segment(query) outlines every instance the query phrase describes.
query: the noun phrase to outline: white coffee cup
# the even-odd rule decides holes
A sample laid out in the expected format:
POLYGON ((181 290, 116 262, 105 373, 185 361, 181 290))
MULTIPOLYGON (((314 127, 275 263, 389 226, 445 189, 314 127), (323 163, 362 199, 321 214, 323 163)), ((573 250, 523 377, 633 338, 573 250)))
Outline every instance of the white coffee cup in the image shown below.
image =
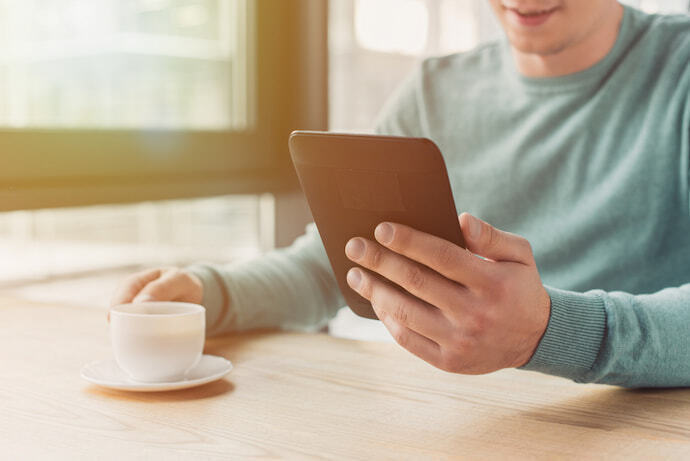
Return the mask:
POLYGON ((196 304, 173 302, 147 302, 134 304, 124 304, 113 307, 110 311, 110 326, 111 340, 116 362, 134 380, 146 382, 171 382, 183 379, 186 373, 198 363, 202 355, 205 336, 205 308, 196 304))

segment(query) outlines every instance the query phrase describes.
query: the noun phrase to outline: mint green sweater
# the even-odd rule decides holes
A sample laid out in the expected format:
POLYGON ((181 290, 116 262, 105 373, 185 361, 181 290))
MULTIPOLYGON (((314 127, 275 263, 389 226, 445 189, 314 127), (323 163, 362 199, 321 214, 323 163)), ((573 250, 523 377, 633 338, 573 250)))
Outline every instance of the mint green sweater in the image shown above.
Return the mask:
MULTIPOLYGON (((655 16, 626 7, 617 42, 605 59, 583 72, 555 78, 526 78, 517 72, 506 42, 491 43, 471 52, 428 60, 411 76, 384 110, 377 128, 380 133, 431 138, 438 144, 446 160, 458 212, 467 211, 504 230, 520 234, 531 242, 540 273, 551 297, 552 309, 548 327, 532 359, 524 368, 582 381, 631 386, 690 386, 690 197, 689 193, 690 121, 690 18, 686 16, 655 16)), ((226 266, 198 265, 191 268, 203 281, 210 334, 260 327, 296 328, 324 324, 344 305, 317 233, 313 228, 291 246, 249 262, 226 266)))

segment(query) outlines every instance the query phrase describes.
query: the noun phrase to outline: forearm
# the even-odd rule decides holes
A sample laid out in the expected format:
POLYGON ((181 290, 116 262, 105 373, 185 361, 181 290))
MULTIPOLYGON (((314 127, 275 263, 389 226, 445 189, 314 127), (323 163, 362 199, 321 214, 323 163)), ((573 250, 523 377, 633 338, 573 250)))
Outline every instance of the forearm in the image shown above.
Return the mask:
POLYGON ((338 288, 318 233, 312 225, 310 230, 287 248, 275 251, 250 261, 223 266, 202 264, 188 268, 203 281, 204 289, 204 304, 207 309, 207 327, 209 335, 221 334, 226 332, 270 327, 291 328, 317 327, 326 323, 345 303, 338 288))
POLYGON ((647 295, 633 295, 621 292, 605 292, 597 290, 584 293, 577 293, 547 288, 552 300, 552 311, 547 329, 533 357, 523 368, 566 377, 579 382, 591 382, 632 387, 665 387, 690 386, 690 284, 675 288, 671 288, 647 295))

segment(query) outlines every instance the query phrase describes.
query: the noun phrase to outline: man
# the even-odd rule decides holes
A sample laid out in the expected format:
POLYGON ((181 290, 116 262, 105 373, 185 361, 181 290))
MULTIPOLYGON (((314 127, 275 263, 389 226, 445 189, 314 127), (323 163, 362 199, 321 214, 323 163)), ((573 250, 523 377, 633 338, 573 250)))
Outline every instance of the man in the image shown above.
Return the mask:
MULTIPOLYGON (((384 111, 377 129, 381 133, 432 138, 444 153, 457 207, 472 212, 459 218, 469 251, 393 222, 378 225, 374 241, 359 237, 347 242, 346 254, 367 269, 354 269, 347 275, 350 286, 371 301, 379 317, 401 346, 441 369, 462 373, 484 373, 507 367, 521 367, 582 381, 632 386, 690 386, 690 211, 688 179, 690 152, 690 18, 683 16, 649 16, 611 0, 489 0, 509 41, 489 44, 471 52, 427 60, 384 111)), ((269 254, 253 262, 225 267, 198 265, 185 270, 152 270, 131 277, 122 287, 114 301, 175 300, 202 302, 208 309, 209 333, 270 326, 293 327, 323 324, 344 304, 317 234, 313 228, 289 248, 269 254)))

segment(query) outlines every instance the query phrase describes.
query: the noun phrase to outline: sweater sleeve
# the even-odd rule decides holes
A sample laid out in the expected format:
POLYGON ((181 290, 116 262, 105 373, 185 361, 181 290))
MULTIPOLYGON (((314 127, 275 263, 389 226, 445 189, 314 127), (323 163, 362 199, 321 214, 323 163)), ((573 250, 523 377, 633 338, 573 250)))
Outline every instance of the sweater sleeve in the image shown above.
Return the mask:
POLYGON ((338 287, 316 227, 311 223, 305 235, 298 238, 290 247, 274 251, 249 261, 226 265, 198 264, 187 268, 201 279, 204 287, 204 298, 202 302, 207 310, 207 328, 208 336, 249 329, 279 327, 289 329, 302 329, 317 328, 327 323, 345 303, 338 287))
POLYGON ((668 288, 652 294, 636 295, 620 292, 591 291, 584 293, 570 292, 547 287, 552 303, 552 311, 547 329, 533 357, 523 368, 561 376, 580 382, 590 382, 617 385, 628 387, 669 387, 690 386, 690 283, 676 288, 668 288))

